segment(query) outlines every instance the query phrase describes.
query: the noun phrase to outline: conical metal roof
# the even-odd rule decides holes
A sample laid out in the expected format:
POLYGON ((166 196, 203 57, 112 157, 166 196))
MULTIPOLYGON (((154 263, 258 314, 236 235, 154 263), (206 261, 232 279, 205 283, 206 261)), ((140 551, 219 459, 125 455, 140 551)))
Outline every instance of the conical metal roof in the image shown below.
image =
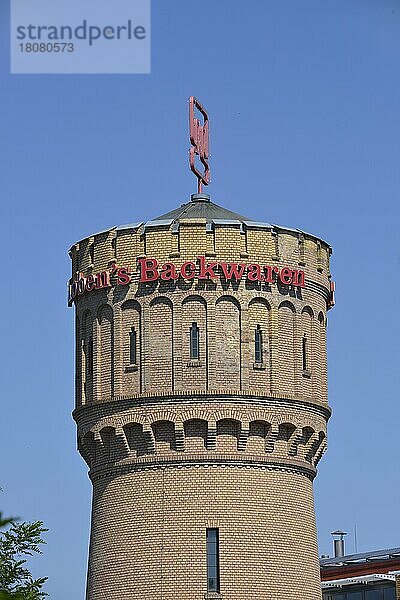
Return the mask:
POLYGON ((248 222, 253 220, 224 208, 210 201, 210 197, 205 194, 193 194, 190 201, 169 212, 152 219, 152 223, 159 221, 166 221, 171 220, 178 223, 181 219, 200 218, 205 218, 209 222, 216 220, 224 220, 244 222, 248 222))
POLYGON ((203 194, 193 194, 190 201, 173 210, 159 216, 149 221, 143 222, 144 221, 115 226, 107 230, 92 235, 96 235, 114 230, 119 231, 128 229, 135 230, 142 228, 145 230, 152 227, 172 227, 173 231, 178 231, 180 221, 186 219, 205 219, 208 227, 213 227, 213 225, 240 225, 242 231, 246 228, 268 229, 276 232, 283 231, 297 233, 301 233, 313 239, 319 240, 325 244, 330 248, 329 244, 320 238, 299 229, 294 229, 264 222, 259 222, 229 210, 210 201, 210 195, 203 194))

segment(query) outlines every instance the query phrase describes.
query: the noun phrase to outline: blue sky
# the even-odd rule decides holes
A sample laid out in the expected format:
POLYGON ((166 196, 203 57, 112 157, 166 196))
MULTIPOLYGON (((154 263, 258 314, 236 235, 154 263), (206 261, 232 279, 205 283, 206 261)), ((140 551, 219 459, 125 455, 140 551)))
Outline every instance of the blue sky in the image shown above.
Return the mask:
MULTIPOLYGON (((0 7, 0 183, 3 269, 1 369, 2 373, 0 509, 27 519, 43 519, 50 530, 45 555, 35 562, 35 572, 50 576, 47 588, 53 598, 68 600, 84 596, 91 491, 85 465, 75 450, 75 427, 70 415, 73 407, 73 313, 66 305, 66 283, 71 269, 67 250, 75 240, 112 225, 151 218, 184 203, 196 187, 187 165, 187 98, 193 93, 205 104, 211 116, 212 183, 208 188, 214 202, 256 219, 303 229, 325 238, 333 246, 332 269, 337 285, 337 305, 329 316, 329 390, 333 416, 329 425, 329 447, 315 484, 320 553, 331 553, 330 531, 341 528, 352 533, 357 525, 359 551, 400 546, 398 433, 399 405, 399 308, 400 4, 394 0, 250 0, 202 0, 201 4, 178 0, 152 0, 152 75, 9 75, 8 8, 4 0, 0 7)), ((347 550, 354 551, 353 535, 349 535, 347 550)))

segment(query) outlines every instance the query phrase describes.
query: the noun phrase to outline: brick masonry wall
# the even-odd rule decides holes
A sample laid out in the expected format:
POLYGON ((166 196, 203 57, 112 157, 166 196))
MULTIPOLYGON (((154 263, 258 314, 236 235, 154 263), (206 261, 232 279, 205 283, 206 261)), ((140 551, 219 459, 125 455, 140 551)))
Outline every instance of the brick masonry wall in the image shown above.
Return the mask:
POLYGON ((167 600, 204 598, 207 591, 206 576, 205 531, 208 526, 220 528, 221 597, 225 600, 263 598, 273 600, 321 599, 312 490, 317 465, 326 448, 326 423, 330 413, 327 403, 326 360, 326 317, 330 275, 328 246, 309 235, 277 228, 272 230, 224 224, 207 227, 204 219, 185 220, 175 229, 163 226, 108 231, 86 239, 71 248, 73 272, 94 273, 111 269, 114 263, 128 267, 133 276, 132 284, 90 292, 76 299, 76 411, 79 450, 88 464, 94 489, 87 600, 111 599, 126 600, 167 600), (290 286, 224 282, 181 281, 139 285, 135 260, 147 257, 179 265, 204 254, 209 261, 235 261, 305 270, 306 286, 300 290, 290 286), (199 329, 199 358, 191 359, 189 329, 195 321, 199 329), (262 362, 255 361, 255 329, 262 328, 262 362), (129 339, 133 328, 136 334, 136 361, 132 364, 129 339), (306 365, 303 354, 303 338, 306 342, 306 365))
POLYGON ((110 400, 113 396, 128 395, 132 392, 189 389, 230 389, 257 390, 327 402, 326 365, 326 317, 322 299, 312 297, 312 291, 304 290, 302 299, 283 300, 276 289, 268 294, 238 289, 228 294, 223 291, 198 291, 194 294, 178 290, 165 292, 154 297, 138 298, 131 289, 120 304, 112 304, 114 292, 110 290, 108 299, 104 291, 79 300, 77 315, 77 348, 80 353, 76 362, 76 396, 77 406, 88 402, 110 400), (86 385, 85 348, 89 338, 93 338, 94 350, 93 376, 99 385, 93 399, 84 393, 86 385), (201 358, 199 363, 191 364, 189 352, 189 329, 195 319, 200 329, 201 358), (129 334, 133 326, 137 329, 137 371, 129 373, 129 334), (264 356, 262 365, 255 365, 254 348, 254 333, 258 323, 262 327, 264 356), (302 340, 305 334, 307 339, 307 374, 302 367, 302 340), (115 384, 111 394, 111 378, 115 384), (111 326, 115 332, 111 337, 111 326))
POLYGON ((312 484, 306 477, 294 473, 255 468, 207 465, 152 469, 118 476, 105 477, 94 482, 93 518, 91 540, 91 561, 88 576, 88 597, 92 600, 119 599, 141 600, 145 598, 195 600, 207 597, 206 553, 206 527, 218 527, 220 542, 220 589, 223 600, 277 600, 314 600, 321 598, 313 503, 312 484))

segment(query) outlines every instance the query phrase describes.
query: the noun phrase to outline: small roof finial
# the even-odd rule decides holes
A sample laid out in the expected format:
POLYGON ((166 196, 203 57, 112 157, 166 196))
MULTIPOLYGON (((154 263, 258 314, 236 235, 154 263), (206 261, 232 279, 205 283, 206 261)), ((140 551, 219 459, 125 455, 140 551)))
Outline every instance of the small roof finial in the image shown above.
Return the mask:
POLYGON ((207 112, 197 99, 193 95, 189 99, 189 130, 191 146, 189 153, 189 161, 191 170, 196 176, 198 180, 198 194, 202 194, 202 185, 208 185, 210 180, 210 170, 208 161, 209 157, 209 121, 207 112), (196 116, 195 108, 203 116, 203 123, 196 116), (200 166, 196 165, 196 156, 204 167, 202 171, 200 166))

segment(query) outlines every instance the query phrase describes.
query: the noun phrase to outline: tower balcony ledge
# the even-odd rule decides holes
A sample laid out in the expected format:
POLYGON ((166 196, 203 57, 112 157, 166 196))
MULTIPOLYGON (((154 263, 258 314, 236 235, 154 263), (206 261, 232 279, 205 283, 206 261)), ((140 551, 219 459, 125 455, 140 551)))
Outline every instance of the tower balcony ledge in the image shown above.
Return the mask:
POLYGON ((300 396, 294 397, 282 394, 266 393, 255 390, 208 390, 183 390, 148 392, 139 394, 121 395, 106 399, 100 402, 87 404, 75 408, 72 414, 77 423, 86 415, 91 414, 101 416, 140 407, 160 409, 164 405, 174 405, 204 403, 226 403, 251 404, 266 406, 279 406, 287 408, 306 410, 322 416, 328 421, 332 412, 331 408, 325 403, 317 399, 304 398, 300 396))

